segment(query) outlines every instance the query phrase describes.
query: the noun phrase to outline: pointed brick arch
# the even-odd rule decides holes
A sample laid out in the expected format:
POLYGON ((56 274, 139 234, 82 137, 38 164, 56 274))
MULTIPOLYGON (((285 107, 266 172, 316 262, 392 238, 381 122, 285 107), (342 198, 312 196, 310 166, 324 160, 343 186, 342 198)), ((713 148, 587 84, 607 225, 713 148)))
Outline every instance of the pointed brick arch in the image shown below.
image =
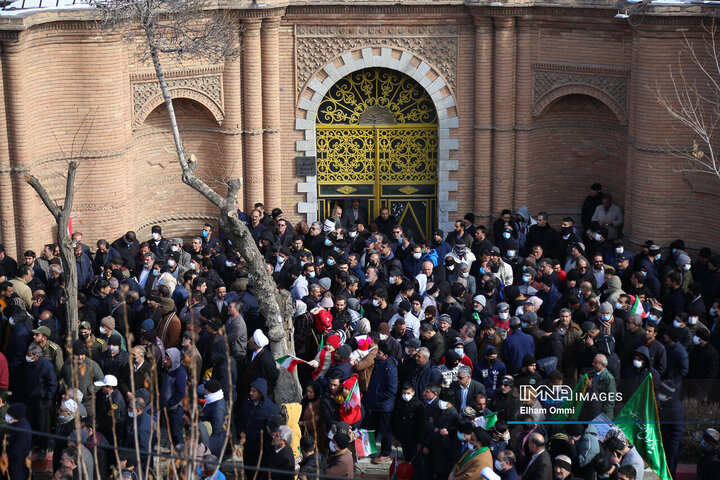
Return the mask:
MULTIPOLYGON (((452 229, 449 214, 457 210, 457 201, 449 201, 449 193, 458 191, 458 182, 449 178, 450 171, 458 171, 458 160, 452 158, 451 152, 457 151, 459 142, 457 138, 451 138, 451 131, 456 130, 459 126, 455 100, 448 84, 439 71, 421 57, 407 51, 394 47, 365 47, 349 51, 331 60, 310 78, 301 91, 298 103, 298 114, 296 120, 296 129, 304 132, 304 138, 296 142, 296 149, 303 156, 316 156, 316 119, 319 106, 326 94, 335 83, 347 75, 361 69, 376 67, 383 67, 401 72, 416 80, 427 91, 434 103, 438 116, 438 219, 439 227, 445 230, 452 229)), ((307 214, 308 221, 316 221, 318 202, 316 176, 306 176, 304 182, 298 182, 298 193, 306 193, 306 201, 298 203, 298 212, 307 214)))

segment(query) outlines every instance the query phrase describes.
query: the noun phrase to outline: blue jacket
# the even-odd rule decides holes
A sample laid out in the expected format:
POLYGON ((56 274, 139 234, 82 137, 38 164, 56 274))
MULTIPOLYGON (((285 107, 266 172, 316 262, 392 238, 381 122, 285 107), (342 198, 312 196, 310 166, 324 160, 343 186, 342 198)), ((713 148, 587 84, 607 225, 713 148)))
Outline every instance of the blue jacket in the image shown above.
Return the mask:
POLYGON ((525 355, 534 355, 535 351, 535 344, 532 336, 525 333, 519 328, 511 331, 511 334, 505 340, 502 347, 502 357, 506 363, 507 370, 509 374, 513 375, 521 369, 522 365, 522 360, 525 355))
POLYGON ((24 400, 44 400, 49 401, 53 399, 58 387, 58 383, 53 364, 44 357, 40 357, 36 362, 31 363, 25 362, 25 367, 23 376, 25 384, 24 395, 24 400))
POLYGON ((347 380, 352 374, 352 367, 349 361, 345 361, 332 364, 324 376, 325 379, 330 379, 333 375, 338 374, 342 375, 342 381, 347 380))
POLYGON ((19 319, 15 320, 21 322, 11 327, 11 331, 6 355, 10 369, 18 368, 25 362, 24 358, 27 352, 27 349, 32 339, 28 328, 25 323, 19 319))
POLYGON ((162 382, 161 399, 161 408, 169 407, 168 408, 174 407, 181 403, 187 391, 187 373, 181 364, 181 356, 180 351, 176 348, 168 348, 165 353, 171 358, 171 367, 163 376, 162 382))
POLYGON ((431 359, 429 359, 427 364, 422 368, 416 368, 412 381, 415 388, 417 399, 423 399, 422 395, 425 388, 428 384, 433 383, 440 386, 442 385, 442 375, 439 370, 436 363, 431 359))
POLYGON ((94 275, 92 267, 92 262, 88 256, 81 252, 81 255, 76 258, 77 278, 78 282, 78 288, 81 290, 85 289, 93 279, 94 275))
POLYGON ((391 356, 386 359, 376 364, 374 367, 363 402, 366 407, 371 410, 383 412, 392 412, 393 410, 398 386, 397 360, 391 356))
POLYGON ((478 381, 484 385, 487 393, 487 398, 491 398, 496 388, 499 388, 502 377, 506 375, 507 370, 505 365, 501 360, 496 360, 494 364, 490 365, 485 360, 477 362, 474 366, 472 377, 473 379, 478 381))
POLYGON ((210 423, 212 428, 212 432, 209 438, 208 447, 214 455, 219 456, 227 434, 227 429, 224 428, 227 414, 227 406, 226 401, 223 397, 222 399, 204 405, 203 410, 202 420, 210 423))
POLYGON ((12 426, 24 431, 11 431, 9 435, 8 447, 9 475, 9 480, 25 480, 29 477, 29 473, 25 463, 27 456, 31 453, 32 443, 31 426, 26 418, 22 418, 12 426))
MULTIPOLYGON (((148 455, 152 446, 151 414, 144 412, 137 419, 137 425, 139 449, 141 454, 141 459, 144 462, 148 455)), ((127 424, 127 434, 125 438, 125 447, 135 449, 134 438, 134 422, 132 418, 128 416, 126 424, 127 424)))
POLYGON ((676 388, 680 387, 683 378, 687 376, 689 371, 689 356, 687 351, 681 343, 677 342, 672 345, 666 345, 666 351, 667 367, 662 378, 673 379, 676 388))
POLYGON ((545 319, 553 318, 553 312, 557 303, 561 297, 561 293, 557 289, 555 285, 553 284, 548 292, 545 292, 541 290, 536 293, 536 296, 542 300, 543 302, 536 315, 545 319))
POLYGON ((252 452, 258 452, 260 448, 260 432, 264 430, 270 417, 278 414, 278 407, 271 400, 267 398, 267 382, 262 378, 257 378, 252 382, 250 386, 256 388, 263 396, 262 400, 255 404, 249 397, 245 398, 239 412, 238 425, 238 433, 245 433, 246 437, 245 448, 252 452))

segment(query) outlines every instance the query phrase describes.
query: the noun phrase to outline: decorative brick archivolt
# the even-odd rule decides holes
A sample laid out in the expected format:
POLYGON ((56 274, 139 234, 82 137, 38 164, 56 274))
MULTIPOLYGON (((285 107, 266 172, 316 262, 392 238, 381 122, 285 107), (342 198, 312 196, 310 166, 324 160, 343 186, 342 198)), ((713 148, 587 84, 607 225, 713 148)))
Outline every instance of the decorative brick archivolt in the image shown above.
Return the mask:
MULTIPOLYGON (((458 160, 451 158, 451 152, 458 150, 459 140, 450 136, 459 126, 456 104, 451 87, 440 71, 428 60, 406 50, 389 46, 373 47, 367 46, 345 52, 334 58, 328 58, 323 67, 314 72, 301 92, 298 104, 299 115, 296 119, 296 129, 304 132, 304 138, 297 141, 296 148, 302 156, 316 156, 316 121, 318 109, 325 95, 334 84, 346 75, 361 69, 376 67, 383 67, 401 72, 418 81, 431 97, 438 115, 438 136, 439 140, 438 155, 438 219, 440 228, 446 230, 452 227, 448 214, 457 210, 457 201, 449 201, 449 193, 458 191, 458 182, 449 178, 450 172, 458 170, 458 160)), ((298 182, 298 192, 306 194, 306 202, 298 202, 298 212, 306 214, 308 221, 316 221, 318 202, 316 176, 306 176, 304 182, 298 182)))
POLYGON ((534 94, 534 102, 531 112, 532 116, 537 118, 543 115, 547 108, 557 100, 567 95, 576 94, 587 95, 597 99, 605 104, 613 111, 621 125, 628 125, 627 102, 627 71, 611 68, 541 64, 533 66, 534 94))
MULTIPOLYGON (((167 83, 172 98, 185 98, 193 100, 202 105, 210 112, 217 123, 221 125, 224 119, 222 80, 222 74, 209 72, 180 72, 168 75, 167 83)), ((150 79, 146 73, 131 78, 133 94, 133 128, 139 128, 152 111, 164 102, 157 79, 153 75, 150 79)))

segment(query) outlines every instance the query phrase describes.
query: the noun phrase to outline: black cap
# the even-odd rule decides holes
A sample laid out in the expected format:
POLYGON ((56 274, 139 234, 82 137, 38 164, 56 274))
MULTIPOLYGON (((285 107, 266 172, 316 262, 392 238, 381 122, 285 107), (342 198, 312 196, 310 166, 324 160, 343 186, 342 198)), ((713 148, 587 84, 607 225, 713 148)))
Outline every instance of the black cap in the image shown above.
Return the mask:
POLYGON ((598 192, 601 191, 602 187, 600 183, 595 183, 591 185, 591 190, 598 191, 598 192))
POLYGON ((282 210, 279 208, 274 208, 273 210, 272 208, 271 215, 273 219, 275 219, 279 216, 283 214, 282 210))

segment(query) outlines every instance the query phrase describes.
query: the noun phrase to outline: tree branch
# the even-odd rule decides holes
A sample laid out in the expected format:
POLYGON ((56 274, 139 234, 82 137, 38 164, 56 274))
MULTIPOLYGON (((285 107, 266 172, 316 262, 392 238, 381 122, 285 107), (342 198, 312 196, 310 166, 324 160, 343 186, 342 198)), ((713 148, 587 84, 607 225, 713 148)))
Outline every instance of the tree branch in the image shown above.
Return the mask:
POLYGON ((25 174, 23 178, 25 182, 29 184, 34 189, 41 199, 56 221, 58 222, 62 211, 60 207, 52 201, 52 200, 44 187, 36 177, 30 174, 25 174))

